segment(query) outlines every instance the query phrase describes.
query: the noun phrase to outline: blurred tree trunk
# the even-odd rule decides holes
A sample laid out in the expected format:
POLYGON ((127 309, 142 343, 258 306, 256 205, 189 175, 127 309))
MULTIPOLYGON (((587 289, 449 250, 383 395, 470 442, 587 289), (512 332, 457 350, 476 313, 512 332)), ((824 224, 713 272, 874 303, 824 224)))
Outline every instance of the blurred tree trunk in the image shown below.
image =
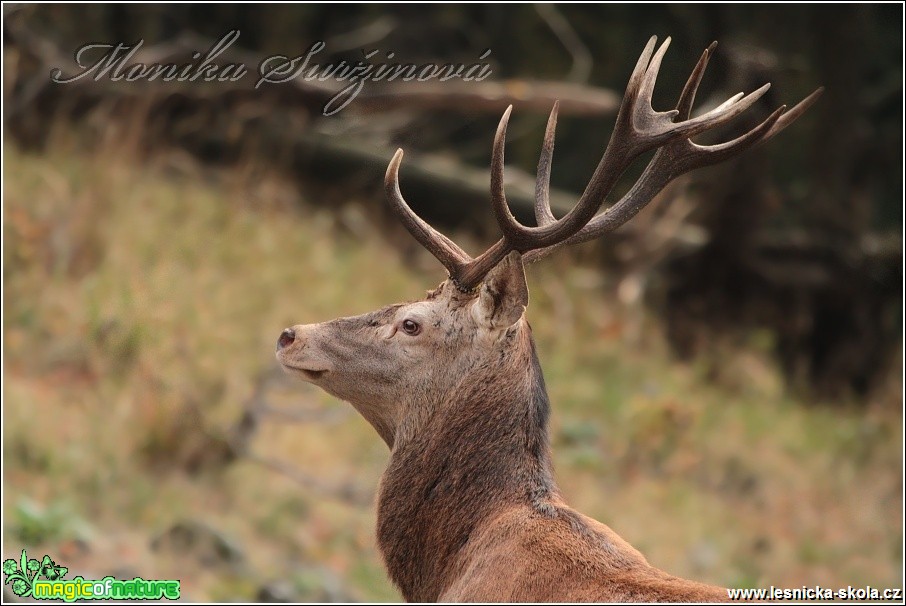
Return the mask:
POLYGON ((818 129, 813 140, 812 158, 813 166, 812 192, 808 209, 808 220, 817 228, 851 246, 869 228, 871 204, 862 194, 864 183, 855 169, 866 148, 869 125, 864 124, 866 114, 863 102, 865 89, 864 70, 860 67, 865 65, 863 40, 872 35, 870 31, 865 31, 865 23, 857 5, 838 5, 832 10, 813 13, 817 63, 815 67, 826 90, 817 108, 823 127, 818 129))

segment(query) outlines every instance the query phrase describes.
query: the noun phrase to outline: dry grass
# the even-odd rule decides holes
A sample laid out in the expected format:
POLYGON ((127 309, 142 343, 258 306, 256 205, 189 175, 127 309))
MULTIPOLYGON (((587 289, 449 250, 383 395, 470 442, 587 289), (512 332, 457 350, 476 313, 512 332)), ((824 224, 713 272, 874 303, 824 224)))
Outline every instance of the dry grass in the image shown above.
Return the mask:
MULTIPOLYGON (((112 154, 31 156, 6 146, 4 247, 4 559, 23 548, 49 554, 75 573, 183 579, 184 595, 195 600, 255 599, 260 585, 280 581, 299 599, 323 599, 339 591, 355 599, 394 600, 400 597, 385 579, 373 536, 374 510, 301 486, 244 458, 229 464, 216 456, 260 378, 273 370, 273 342, 282 326, 359 312, 402 299, 413 299, 440 280, 442 273, 424 258, 407 262, 351 205, 338 214, 306 205, 280 179, 249 173, 239 178, 179 169, 180 159, 143 165, 112 154), (210 554, 201 547, 151 549, 152 540, 183 520, 201 521, 239 548, 240 560, 210 554)), ((846 407, 807 406, 788 397, 774 367, 758 349, 714 352, 721 365, 716 383, 706 361, 689 367, 670 360, 655 325, 641 310, 620 309, 605 278, 559 257, 529 271, 533 298, 530 313, 554 406, 553 428, 558 479, 573 506, 611 525, 655 564, 673 573, 732 586, 902 586, 902 403, 898 381, 867 405, 846 407)), ((348 484, 372 492, 388 456, 378 437, 346 405, 304 385, 276 383, 267 396, 273 405, 337 413, 320 422, 266 421, 250 443, 255 453, 285 461, 326 485, 348 484)))

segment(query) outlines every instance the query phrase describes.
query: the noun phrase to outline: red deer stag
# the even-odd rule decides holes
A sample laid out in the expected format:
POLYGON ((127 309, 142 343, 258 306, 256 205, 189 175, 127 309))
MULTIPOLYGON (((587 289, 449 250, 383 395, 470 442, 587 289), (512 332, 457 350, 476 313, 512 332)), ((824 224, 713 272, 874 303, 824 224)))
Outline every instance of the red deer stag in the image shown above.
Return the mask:
POLYGON ((706 50, 692 72, 675 110, 657 113, 651 106, 652 89, 669 39, 654 53, 656 38, 650 39, 631 76, 610 141, 579 203, 558 221, 551 212, 548 195, 557 111, 555 104, 547 126, 538 169, 535 205, 537 227, 522 226, 508 210, 503 180, 505 135, 511 107, 504 113, 495 137, 491 167, 491 202, 503 238, 475 259, 417 216, 402 198, 397 177, 403 153, 397 150, 386 172, 385 187, 391 206, 410 233, 444 265, 450 277, 422 301, 394 305, 363 315, 284 329, 278 340, 276 357, 286 371, 354 405, 392 450, 389 465, 382 477, 378 498, 377 539, 390 576, 408 601, 712 601, 728 598, 724 589, 674 577, 651 566, 644 557, 610 528, 568 507, 553 480, 548 431, 549 401, 525 310, 529 300, 522 263, 539 259, 560 246, 586 241, 616 229, 635 215, 673 178, 694 168, 717 163, 771 138, 801 115, 815 101, 820 89, 787 112, 783 106, 751 131, 730 142, 707 146, 695 144, 689 138, 724 124, 751 106, 768 88, 768 84, 748 95, 739 94, 700 117, 689 117, 694 97, 714 45, 706 50), (633 189, 604 213, 595 215, 620 175, 639 154, 658 149, 633 189))

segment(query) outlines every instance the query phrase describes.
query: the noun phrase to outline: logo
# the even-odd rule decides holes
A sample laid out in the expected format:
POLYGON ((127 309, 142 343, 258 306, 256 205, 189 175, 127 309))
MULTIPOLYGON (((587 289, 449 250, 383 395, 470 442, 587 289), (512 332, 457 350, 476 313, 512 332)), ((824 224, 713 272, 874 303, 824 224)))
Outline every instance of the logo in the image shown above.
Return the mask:
POLYGON ((3 561, 4 584, 9 584, 14 594, 20 597, 31 597, 35 599, 62 600, 68 602, 79 600, 159 600, 164 599, 175 600, 180 598, 180 580, 147 580, 137 577, 131 580, 119 580, 109 576, 99 580, 91 580, 78 576, 71 580, 63 579, 70 569, 58 565, 46 554, 42 560, 29 559, 24 548, 18 561, 11 558, 3 561))

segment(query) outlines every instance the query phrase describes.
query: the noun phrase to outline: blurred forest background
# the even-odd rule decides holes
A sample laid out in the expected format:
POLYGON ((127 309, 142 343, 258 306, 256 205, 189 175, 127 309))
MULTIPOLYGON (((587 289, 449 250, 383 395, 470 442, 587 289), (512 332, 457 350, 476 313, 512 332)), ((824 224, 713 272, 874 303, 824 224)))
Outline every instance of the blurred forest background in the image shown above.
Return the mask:
MULTIPOLYGON (((648 209, 605 241, 584 245, 529 268, 532 322, 553 403, 553 439, 558 480, 572 505, 610 525, 658 566, 674 574, 731 586, 902 586, 902 221, 902 5, 338 5, 4 5, 4 234, 3 557, 47 553, 75 575, 179 579, 189 600, 399 600, 382 569, 374 538, 374 490, 389 453, 374 433, 347 405, 279 373, 271 351, 283 326, 360 313, 395 301, 418 298, 444 276, 438 264, 386 213, 380 182, 395 147, 407 150, 400 180, 414 208, 474 252, 496 238, 487 195, 491 140, 502 110, 514 103, 507 150, 508 191, 518 211, 530 208, 534 172, 546 118, 554 99, 562 100, 553 173, 553 203, 562 213, 578 196, 603 152, 625 82, 649 35, 673 36, 654 95, 656 109, 671 109, 703 48, 720 41, 696 103, 702 109, 771 81, 770 93, 718 136, 725 140, 751 127, 782 103, 791 106, 819 86, 827 88, 814 108, 770 143, 719 166, 681 177, 648 209), (302 56, 319 40, 326 44, 317 62, 359 61, 365 49, 404 63, 489 63, 493 73, 482 82, 370 82, 344 110, 325 117, 323 107, 345 85, 329 79, 254 86, 260 61, 271 55, 302 56), (76 75, 75 50, 88 43, 144 43, 128 62, 185 64, 233 29, 241 35, 215 62, 245 64, 251 72, 238 82, 50 81, 52 68, 76 75)), ((639 162, 618 186, 623 194, 644 166, 639 162)))

